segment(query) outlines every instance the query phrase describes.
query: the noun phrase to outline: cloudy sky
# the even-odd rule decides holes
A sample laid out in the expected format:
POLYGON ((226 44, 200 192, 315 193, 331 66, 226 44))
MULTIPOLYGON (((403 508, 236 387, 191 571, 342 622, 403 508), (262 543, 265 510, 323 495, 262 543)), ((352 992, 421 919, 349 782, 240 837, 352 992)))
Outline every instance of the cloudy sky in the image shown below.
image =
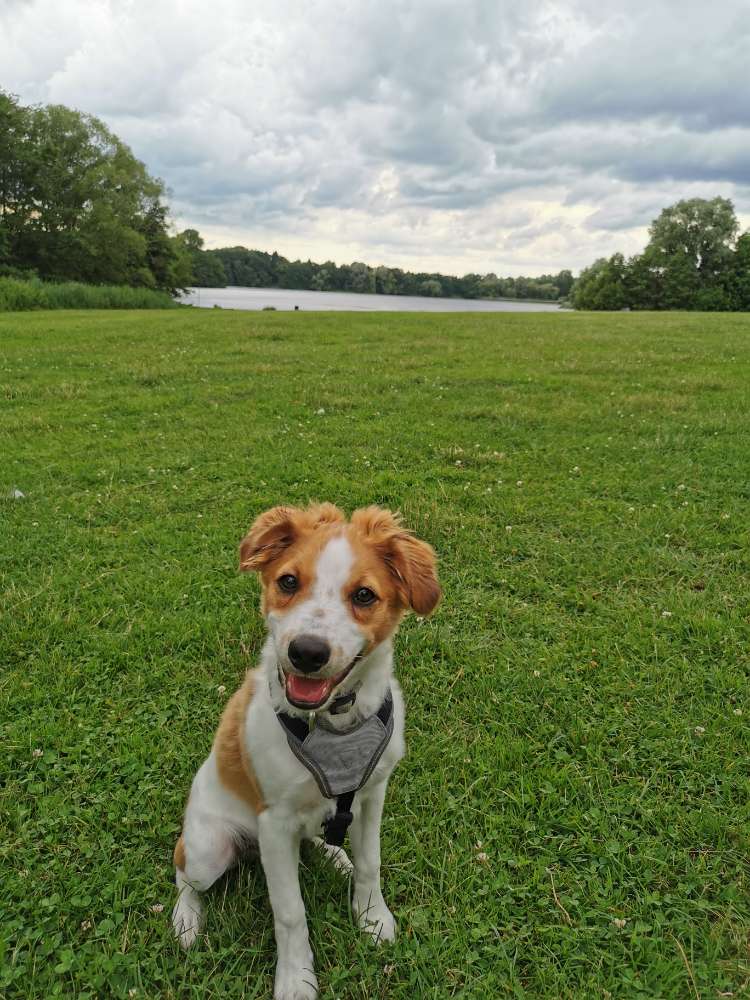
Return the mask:
POLYGON ((211 0, 0 0, 0 85, 27 103, 56 101, 100 116, 169 187, 176 224, 199 228, 209 246, 241 244, 304 258, 354 261, 460 273, 532 274, 581 267, 618 249, 631 254, 645 245, 647 225, 663 207, 682 197, 731 196, 744 226, 750 226, 750 0, 548 0, 211 0))

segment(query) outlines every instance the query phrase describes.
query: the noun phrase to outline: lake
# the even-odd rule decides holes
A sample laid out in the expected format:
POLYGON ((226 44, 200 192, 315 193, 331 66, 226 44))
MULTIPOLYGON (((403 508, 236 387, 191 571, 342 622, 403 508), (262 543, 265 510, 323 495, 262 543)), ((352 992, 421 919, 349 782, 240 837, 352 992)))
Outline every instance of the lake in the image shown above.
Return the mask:
POLYGON ((293 310, 297 305, 300 310, 321 311, 407 311, 424 312, 559 311, 557 303, 542 303, 508 300, 487 300, 408 296, 400 296, 270 288, 250 288, 233 286, 225 288, 209 288, 191 289, 181 298, 182 302, 204 308, 210 308, 216 305, 229 309, 244 310, 259 310, 271 305, 278 310, 293 310))

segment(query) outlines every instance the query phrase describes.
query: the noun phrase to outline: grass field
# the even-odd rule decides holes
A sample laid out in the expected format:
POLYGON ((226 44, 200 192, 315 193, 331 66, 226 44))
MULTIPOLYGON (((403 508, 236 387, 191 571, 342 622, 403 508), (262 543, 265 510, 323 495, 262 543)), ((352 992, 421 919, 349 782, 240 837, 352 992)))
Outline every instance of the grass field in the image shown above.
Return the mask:
POLYGON ((729 315, 483 314, 479 315, 240 313, 176 310, 159 313, 40 313, 0 316, 0 691, 0 936, 0 997, 249 998, 270 996, 274 959, 271 915, 259 866, 250 860, 208 893, 207 936, 185 957, 171 940, 167 921, 173 898, 171 853, 190 779, 209 747, 221 707, 262 643, 255 581, 236 572, 236 544, 254 515, 274 503, 329 499, 348 509, 374 501, 394 508, 439 551, 446 598, 432 620, 408 619, 398 638, 398 671, 408 701, 408 753, 390 788, 383 831, 384 891, 401 929, 396 945, 375 951, 351 924, 345 879, 307 851, 302 874, 323 997, 335 998, 741 997, 750 990, 748 600, 750 389, 750 317, 729 315))

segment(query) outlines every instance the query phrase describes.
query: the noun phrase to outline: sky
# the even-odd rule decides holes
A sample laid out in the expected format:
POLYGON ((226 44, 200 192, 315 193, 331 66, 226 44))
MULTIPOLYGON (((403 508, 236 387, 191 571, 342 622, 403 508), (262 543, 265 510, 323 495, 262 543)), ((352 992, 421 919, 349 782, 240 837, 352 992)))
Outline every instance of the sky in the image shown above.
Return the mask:
POLYGON ((581 268, 616 251, 636 253, 647 243, 647 226, 665 206, 686 197, 731 197, 744 228, 750 227, 750 0, 629 0, 526 0, 181 0, 0 0, 0 86, 27 103, 61 103, 99 116, 167 186, 175 227, 197 227, 209 246, 243 245, 305 259, 381 264, 448 273, 540 274, 581 268))

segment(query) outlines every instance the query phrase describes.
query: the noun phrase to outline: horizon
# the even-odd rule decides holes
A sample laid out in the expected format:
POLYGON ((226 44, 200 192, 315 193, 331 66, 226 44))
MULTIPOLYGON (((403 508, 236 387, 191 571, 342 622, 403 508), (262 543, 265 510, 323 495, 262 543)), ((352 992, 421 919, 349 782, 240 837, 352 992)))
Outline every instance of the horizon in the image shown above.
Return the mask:
POLYGON ((197 0, 168 0, 123 8, 107 0, 8 2, 0 13, 1 85, 25 103, 60 103, 100 117, 168 187, 174 227, 198 229, 208 249, 243 246, 295 260, 332 261, 459 276, 474 273, 511 277, 574 272, 619 250, 628 257, 644 249, 649 224, 666 205, 687 197, 731 197, 743 230, 750 226, 750 128, 745 98, 750 32, 741 0, 729 0, 718 10, 669 0, 655 9, 640 0, 624 12, 612 1, 558 0, 519 10, 512 4, 474 0, 458 9, 440 0, 405 8, 395 0, 377 6, 355 3, 345 11, 311 10, 295 0, 261 1, 250 12, 237 0, 220 0, 208 22, 197 0))

